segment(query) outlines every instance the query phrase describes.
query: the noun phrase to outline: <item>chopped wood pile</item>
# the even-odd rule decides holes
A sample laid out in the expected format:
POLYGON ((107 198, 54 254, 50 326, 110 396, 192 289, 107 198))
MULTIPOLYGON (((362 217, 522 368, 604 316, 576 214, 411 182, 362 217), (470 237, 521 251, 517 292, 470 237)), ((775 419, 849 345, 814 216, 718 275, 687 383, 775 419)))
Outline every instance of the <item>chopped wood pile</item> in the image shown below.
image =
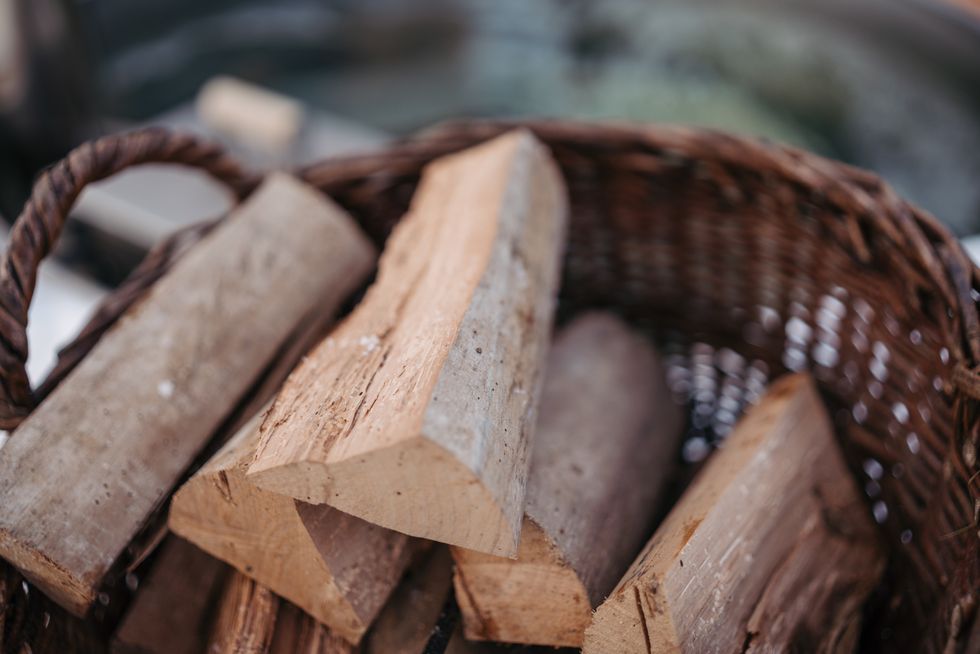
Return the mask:
POLYGON ((409 210, 379 254, 351 217, 321 194, 284 174, 274 174, 128 312, 0 450, 0 554, 40 591, 77 616, 91 613, 126 551, 166 506, 170 535, 160 534, 150 569, 111 631, 112 651, 151 653, 395 653, 499 651, 495 643, 580 648, 587 652, 687 652, 856 651, 863 606, 882 574, 885 557, 858 488, 848 472, 814 382, 802 373, 776 380, 677 499, 684 409, 672 398, 655 344, 613 313, 596 310, 555 323, 568 209, 565 185, 547 150, 529 132, 515 131, 427 166, 409 210), (270 366, 280 371, 248 403, 250 414, 228 423, 256 381, 270 366), (365 294, 347 316, 340 309, 377 271, 365 294), (306 357, 282 354, 291 341, 306 357))

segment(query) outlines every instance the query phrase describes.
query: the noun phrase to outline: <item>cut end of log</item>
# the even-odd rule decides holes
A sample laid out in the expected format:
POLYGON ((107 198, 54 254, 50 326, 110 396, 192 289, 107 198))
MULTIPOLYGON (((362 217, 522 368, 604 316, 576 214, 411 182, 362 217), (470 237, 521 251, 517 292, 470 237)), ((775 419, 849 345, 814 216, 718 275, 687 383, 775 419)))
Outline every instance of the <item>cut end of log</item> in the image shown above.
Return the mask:
POLYGON ((363 519, 403 533, 503 556, 516 555, 529 463, 529 446, 559 282, 568 205, 563 181, 546 148, 527 132, 518 131, 436 161, 427 167, 408 213, 387 241, 376 280, 360 304, 290 377, 261 427, 262 437, 248 475, 255 484, 306 502, 325 503, 363 519))
POLYGON ((657 597, 657 589, 655 585, 647 590, 632 586, 619 589, 598 608, 592 621, 586 632, 582 651, 589 654, 620 654, 624 652, 668 653, 683 651, 677 646, 678 638, 669 611, 657 597))
POLYGON ((413 550, 407 537, 368 523, 325 505, 313 506, 255 487, 245 476, 245 470, 254 453, 261 416, 257 415, 203 468, 180 489, 172 500, 169 525, 173 531, 294 603, 349 642, 357 644, 397 584, 413 550))
POLYGON ((168 524, 175 533, 230 564, 265 586, 275 586, 284 597, 303 606, 310 613, 352 642, 356 642, 366 630, 366 624, 337 589, 334 578, 311 542, 294 508, 295 500, 256 490, 240 475, 226 473, 209 477, 194 477, 175 494, 168 524), (200 510, 206 507, 213 511, 209 516, 200 510), (261 530, 252 529, 256 525, 263 525, 261 530), (227 505, 222 512, 219 503, 227 505))
POLYGON ((563 558, 559 549, 536 523, 525 517, 517 562, 459 548, 452 548, 456 564, 454 580, 457 601, 464 616, 464 631, 467 639, 494 641, 534 645, 544 643, 555 646, 581 647, 585 630, 591 620, 591 607, 587 591, 574 570, 563 558))
POLYGON ((262 377, 304 320, 317 308, 329 315, 374 268, 374 248, 352 219, 315 189, 283 174, 273 174, 199 243, 179 259, 103 337, 77 367, 17 429, 17 437, 4 446, 0 462, 0 556, 7 558, 56 601, 80 616, 97 597, 107 574, 164 503, 183 474, 262 377))
POLYGON ((79 578, 69 570, 47 557, 37 548, 22 542, 13 534, 6 530, 0 528, 0 554, 4 559, 18 568, 21 574, 53 600, 75 616, 84 617, 97 597, 97 580, 79 578))
POLYGON ((326 463, 309 460, 266 468, 257 462, 248 471, 248 480, 264 489, 315 504, 328 504, 346 513, 369 513, 373 523, 395 531, 512 558, 516 556, 520 537, 520 523, 513 524, 473 472, 443 448, 422 436, 335 462, 326 463))

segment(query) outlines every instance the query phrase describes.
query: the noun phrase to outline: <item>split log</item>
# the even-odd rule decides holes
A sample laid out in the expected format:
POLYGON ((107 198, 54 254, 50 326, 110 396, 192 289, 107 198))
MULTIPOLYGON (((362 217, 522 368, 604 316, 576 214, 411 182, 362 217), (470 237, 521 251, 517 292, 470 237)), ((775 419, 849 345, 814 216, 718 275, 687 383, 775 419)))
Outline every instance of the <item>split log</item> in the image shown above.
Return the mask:
POLYGON ((612 594, 598 609, 586 635, 584 652, 684 652, 725 653, 775 651, 847 651, 858 631, 861 605, 883 571, 882 551, 863 501, 836 445, 828 418, 809 376, 789 375, 774 384, 758 406, 751 409, 697 477, 612 594))
POLYGON ((345 639, 333 632, 326 626, 320 623, 291 603, 283 601, 280 605, 269 654, 353 654, 360 650, 345 639))
POLYGON ((262 425, 262 440, 248 476, 258 485, 314 504, 325 503, 389 529, 490 553, 513 556, 517 549, 529 462, 528 449, 557 288, 568 203, 559 173, 544 148, 529 133, 518 131, 428 165, 409 212, 390 237, 381 261, 378 279, 359 306, 291 376, 262 425))
POLYGON ((354 644, 359 641, 400 580, 419 542, 405 535, 372 524, 326 505, 312 505, 258 488, 245 479, 245 471, 255 454, 261 412, 240 430, 192 479, 177 491, 171 503, 170 526, 173 531, 230 564, 304 610, 354 644))
POLYGON ((222 600, 219 619, 215 621, 210 652, 221 654, 348 654, 355 652, 393 654, 421 654, 428 651, 427 647, 451 590, 451 558, 445 546, 418 552, 403 582, 394 593, 360 647, 352 645, 289 602, 279 598, 264 586, 237 572, 229 582, 222 600))
POLYGON ((236 571, 230 577, 221 598, 207 653, 212 654, 353 654, 358 649, 295 606, 274 594, 271 590, 236 571))
POLYGON ((111 651, 115 654, 195 654, 204 650, 207 643, 212 619, 212 605, 219 596, 229 569, 223 564, 187 542, 170 537, 161 547, 151 569, 145 579, 138 580, 139 590, 112 638, 111 651))
POLYGON ((580 647, 593 610, 611 591, 652 532, 658 496, 675 463, 682 426, 681 408, 672 402, 654 349, 612 314, 592 313, 579 317, 559 333, 554 342, 546 370, 534 444, 520 548, 516 561, 453 547, 456 570, 454 581, 468 639, 560 646, 580 647))
POLYGON ((373 248, 348 217, 319 193, 283 175, 275 175, 172 268, 101 340, 65 381, 27 418, 0 453, 0 553, 57 602, 79 615, 89 608, 106 573, 153 512, 164 501, 184 471, 300 321, 314 306, 332 310, 367 275, 374 261, 373 248))
POLYGON ((300 135, 305 121, 304 109, 301 103, 289 97, 236 78, 222 76, 213 78, 203 85, 196 99, 196 113, 204 124, 238 143, 245 144, 264 154, 280 158, 293 147, 300 135))
POLYGON ((218 607, 218 611, 207 651, 211 654, 268 654, 272 644, 281 601, 272 591, 251 579, 239 573, 233 573, 229 579, 218 607))
POLYGON ((450 595, 452 584, 452 560, 447 547, 438 544, 417 558, 409 568, 403 581, 394 592, 363 641, 364 654, 424 654, 433 635, 450 595))

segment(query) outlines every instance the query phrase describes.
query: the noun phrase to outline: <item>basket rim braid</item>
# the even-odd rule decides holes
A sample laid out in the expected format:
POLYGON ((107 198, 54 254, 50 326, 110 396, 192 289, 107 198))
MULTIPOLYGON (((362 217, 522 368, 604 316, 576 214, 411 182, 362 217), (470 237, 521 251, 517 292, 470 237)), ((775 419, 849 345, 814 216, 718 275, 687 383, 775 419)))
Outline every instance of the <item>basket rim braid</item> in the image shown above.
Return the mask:
MULTIPOLYGON (((407 207, 423 166, 433 159, 518 127, 528 128, 550 147, 568 183, 572 212, 558 317, 596 306, 615 310, 674 352, 715 353, 738 368, 722 364, 719 385, 758 371, 765 377, 789 370, 811 370, 831 411, 849 466, 865 484, 868 502, 891 552, 886 578, 867 611, 863 648, 882 651, 911 645, 913 651, 961 652, 980 645, 980 465, 976 459, 980 443, 980 271, 948 230, 931 215, 904 201, 875 174, 800 150, 705 129, 564 121, 446 123, 370 154, 326 160, 295 171, 299 177, 335 199, 379 245, 407 207)), ((55 245, 71 206, 85 186, 136 164, 165 162, 197 167, 228 186, 239 200, 245 197, 262 181, 218 147, 195 136, 150 127, 85 143, 42 173, 12 230, 0 266, 0 427, 13 430, 74 367, 121 314, 216 223, 184 228, 154 248, 125 283, 108 296, 74 342, 61 351, 56 368, 36 390, 31 388, 25 371, 27 314, 41 261, 55 245)), ((0 591, 0 633, 16 598, 0 591)))

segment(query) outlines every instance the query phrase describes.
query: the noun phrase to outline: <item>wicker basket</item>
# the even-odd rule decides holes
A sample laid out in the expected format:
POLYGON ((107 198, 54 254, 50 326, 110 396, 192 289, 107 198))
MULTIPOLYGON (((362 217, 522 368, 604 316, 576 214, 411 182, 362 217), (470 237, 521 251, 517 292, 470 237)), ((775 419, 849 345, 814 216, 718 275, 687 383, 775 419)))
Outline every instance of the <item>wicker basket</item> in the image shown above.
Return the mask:
MULTIPOLYGON (((892 548, 888 574, 869 607, 862 649, 885 651, 980 652, 980 466, 976 460, 980 439, 980 323, 977 310, 980 273, 943 225, 901 199, 875 175, 798 151, 706 131, 542 122, 527 125, 552 148, 570 187, 572 214, 560 306, 562 319, 589 306, 613 309, 653 336, 667 351, 672 387, 690 399, 692 431, 706 443, 718 438, 770 377, 789 369, 809 369, 818 381, 851 466, 867 491, 868 505, 892 548)), ((42 176, 12 232, 0 273, 0 421, 12 429, 88 351, 101 334, 208 226, 186 230, 155 249, 127 283, 108 299, 78 340, 64 351, 56 371, 34 392, 26 379, 26 318, 39 264, 57 239, 67 212, 84 185, 144 162, 173 162, 202 168, 243 197, 259 182, 214 146, 160 130, 146 130, 85 144, 42 176)), ((405 211, 423 166, 433 158, 494 136, 514 124, 468 123, 441 127, 374 155, 327 161, 299 171, 300 176, 348 209, 379 244, 405 211)), ((19 652, 14 633, 38 640, 44 599, 23 600, 19 580, 8 570, 0 579, 0 637, 19 652)))

